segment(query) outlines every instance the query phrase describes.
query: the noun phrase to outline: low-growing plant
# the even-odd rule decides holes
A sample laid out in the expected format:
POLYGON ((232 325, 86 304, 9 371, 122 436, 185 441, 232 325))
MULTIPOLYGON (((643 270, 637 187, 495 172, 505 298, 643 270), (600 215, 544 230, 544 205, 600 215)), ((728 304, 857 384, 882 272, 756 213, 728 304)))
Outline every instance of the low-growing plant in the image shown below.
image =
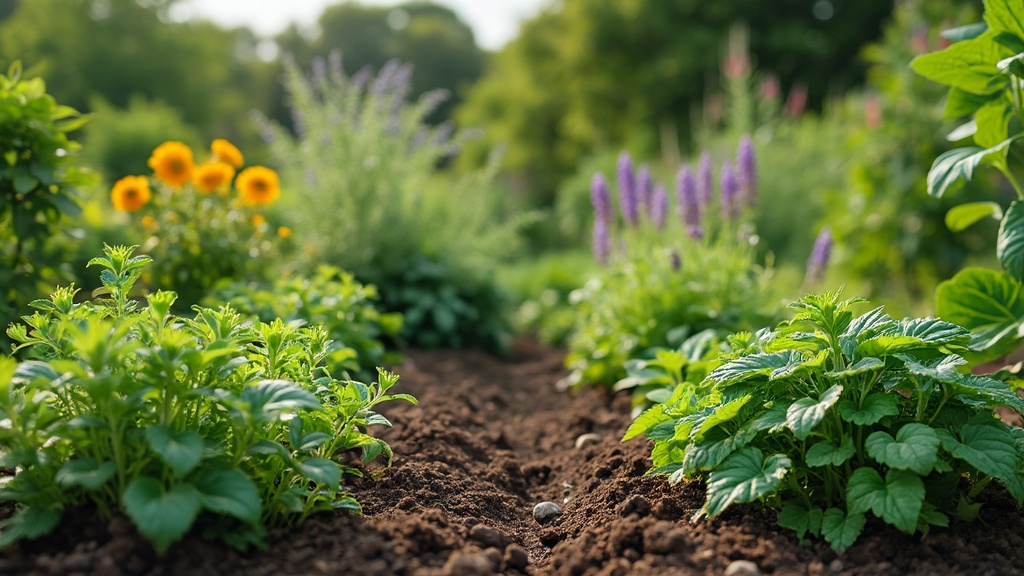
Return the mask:
POLYGON ((631 358, 625 362, 626 377, 618 381, 613 387, 614 391, 627 390, 631 392, 634 417, 652 405, 667 402, 678 387, 684 382, 695 384, 701 383, 710 371, 720 364, 720 347, 719 338, 713 330, 706 330, 686 338, 676 349, 664 348, 653 349, 649 353, 653 358, 631 358))
POLYGON ((322 266, 309 278, 300 277, 282 278, 267 286, 251 283, 235 282, 220 286, 203 301, 206 306, 216 307, 226 304, 244 316, 253 317, 263 322, 271 322, 278 318, 297 326, 316 325, 324 328, 333 342, 326 360, 332 374, 338 377, 351 375, 354 379, 371 379, 375 377, 377 367, 395 364, 400 355, 387 349, 389 344, 393 346, 402 326, 402 315, 397 313, 381 313, 375 305, 379 297, 376 286, 360 284, 351 274, 330 266, 322 266))
POLYGON ((701 382, 682 381, 667 401, 642 413, 627 430, 624 440, 643 435, 653 440, 651 473, 667 475, 672 483, 696 476, 707 481, 706 502, 697 515, 715 517, 732 505, 760 500, 779 510, 778 524, 803 536, 823 537, 837 552, 852 546, 864 528, 870 514, 908 534, 927 533, 933 526, 947 526, 952 516, 965 521, 977 516, 981 503, 976 497, 994 478, 1020 503, 1024 500, 1024 431, 1001 422, 993 412, 1001 405, 1021 410, 1024 404, 1004 382, 964 372, 968 330, 935 318, 892 319, 879 308, 855 317, 850 308, 861 299, 841 300, 839 292, 808 296, 792 305, 797 315, 773 329, 731 335, 721 364, 701 382))
POLYGON ((74 286, 59 288, 47 299, 31 303, 37 311, 7 331, 33 361, 0 360, 0 466, 18 471, 0 490, 0 501, 17 503, 17 512, 0 528, 0 545, 49 533, 69 508, 90 505, 102 518, 123 512, 160 553, 195 527, 234 546, 260 545, 266 526, 300 522, 313 512, 338 508, 358 512, 359 505, 343 486, 344 477, 363 474, 348 452, 359 449, 366 464, 381 457, 389 464, 392 454, 386 443, 367 434, 368 427, 390 423, 373 410, 377 404, 396 398, 416 402, 409 395, 389 394, 398 377, 382 370, 374 384, 337 380, 322 368, 330 352, 328 333, 320 326, 298 328, 279 321, 250 324, 230 308, 196 308, 194 318, 171 315, 175 293, 158 291, 144 304, 128 296, 151 259, 133 255, 134 247, 106 247, 105 256, 89 262, 100 268, 107 299, 74 303, 74 286))

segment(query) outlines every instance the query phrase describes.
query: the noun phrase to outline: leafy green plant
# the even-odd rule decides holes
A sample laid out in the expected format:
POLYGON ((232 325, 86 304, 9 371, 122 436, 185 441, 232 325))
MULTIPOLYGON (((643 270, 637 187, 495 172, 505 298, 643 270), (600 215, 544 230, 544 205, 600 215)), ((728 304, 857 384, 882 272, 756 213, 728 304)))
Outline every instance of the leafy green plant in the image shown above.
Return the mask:
POLYGON ((965 328, 935 318, 892 319, 879 308, 855 317, 850 308, 861 299, 841 300, 839 291, 806 297, 792 305, 796 317, 769 330, 731 335, 722 363, 700 383, 685 381, 677 386, 669 400, 642 413, 629 428, 624 439, 644 435, 654 441, 651 473, 668 475, 672 483, 697 476, 707 480, 706 501, 697 516, 718 516, 731 505, 761 500, 779 509, 779 525, 804 535, 822 536, 837 552, 851 546, 862 532, 870 514, 908 534, 926 533, 934 526, 947 526, 951 518, 972 519, 982 503, 975 498, 995 478, 1020 504, 1024 497, 1024 430, 1006 425, 994 415, 996 406, 1010 406, 1019 411, 1024 403, 1001 381, 964 372, 963 352, 970 338, 965 328))
POLYGON ((614 385, 613 390, 618 391, 627 390, 631 392, 634 416, 652 405, 667 402, 675 391, 684 381, 696 384, 702 382, 710 371, 719 365, 719 354, 718 338, 713 330, 706 330, 686 338, 676 349, 658 348, 648 351, 649 358, 631 358, 625 362, 626 377, 620 380, 614 385))
MULTIPOLYGON (((62 218, 80 213, 74 189, 91 181, 90 175, 74 161, 79 145, 68 135, 85 124, 87 118, 68 106, 59 105, 47 92, 42 78, 24 78, 20 62, 15 62, 5 75, 0 75, 0 322, 4 325, 16 319, 21 308, 37 294, 45 281, 53 282, 63 276, 45 263, 56 261, 45 250, 46 241, 57 233, 62 218)), ((0 351, 9 349, 9 343, 0 338, 0 351)))
POLYGON ((999 357, 1018 347, 1024 337, 1024 306, 1020 294, 1024 271, 1024 191, 1015 174, 1020 162, 1010 153, 1013 146, 1024 134, 1024 96, 1021 92, 1021 81, 1024 77, 1024 28, 1020 21, 1024 14, 1024 3, 1019 0, 986 0, 983 22, 947 31, 944 36, 953 42, 945 50, 917 57, 910 66, 922 76, 950 87, 944 113, 949 118, 971 117, 950 135, 951 140, 973 139, 973 144, 957 147, 937 157, 928 174, 928 193, 939 198, 963 180, 971 180, 980 166, 991 166, 998 170, 1016 193, 1016 199, 1005 209, 998 203, 989 201, 964 203, 951 209, 944 218, 949 229, 961 230, 988 217, 1000 220, 996 252, 1002 271, 967 267, 939 286, 936 296, 936 310, 940 316, 969 328, 972 333, 973 360, 979 362, 999 357))
POLYGON ((379 297, 376 286, 360 284, 351 274, 330 266, 322 266, 309 278, 298 277, 282 278, 267 286, 236 282, 220 286, 203 301, 205 305, 214 307, 226 304, 244 316, 254 317, 263 322, 270 322, 278 318, 295 325, 318 325, 324 328, 333 342, 326 362, 334 375, 350 374, 357 379, 373 378, 376 374, 376 367, 394 364, 398 361, 398 355, 387 350, 388 342, 394 343, 402 325, 402 316, 397 313, 382 313, 377 310, 375 302, 379 297))
POLYGON ((192 319, 169 314, 176 294, 162 291, 151 295, 145 305, 128 296, 151 259, 133 255, 134 247, 109 247, 89 264, 100 267, 107 299, 74 303, 75 287, 58 288, 49 299, 32 302, 35 312, 7 332, 34 359, 18 363, 6 358, 0 364, 0 465, 18 471, 0 492, 0 500, 18 504, 17 513, 3 524, 0 545, 49 533, 67 508, 88 505, 104 517, 124 512, 160 553, 195 526, 235 546, 260 545, 265 525, 299 522, 316 511, 340 508, 358 512, 358 503, 342 488, 342 478, 363 473, 344 455, 353 450, 361 450, 363 463, 392 456, 386 443, 367 434, 369 426, 390 424, 372 409, 391 399, 415 400, 410 396, 388 394, 398 377, 382 370, 375 384, 336 380, 321 368, 330 351, 328 334, 322 327, 292 327, 280 321, 250 324, 230 308, 197 308, 192 319))

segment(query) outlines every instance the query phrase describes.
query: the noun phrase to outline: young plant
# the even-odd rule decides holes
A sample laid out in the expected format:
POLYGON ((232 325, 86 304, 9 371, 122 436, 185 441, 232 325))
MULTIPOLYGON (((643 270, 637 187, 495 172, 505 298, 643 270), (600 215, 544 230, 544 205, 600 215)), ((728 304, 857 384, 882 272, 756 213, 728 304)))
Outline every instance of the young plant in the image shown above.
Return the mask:
POLYGON ((659 348, 651 350, 653 358, 631 358, 625 362, 626 377, 618 381, 613 387, 614 391, 628 390, 631 392, 634 416, 652 405, 666 402, 684 381, 696 384, 702 382, 709 372, 720 363, 719 354, 718 338, 713 330, 706 330, 685 339, 677 349, 659 348))
POLYGON ((942 51, 917 57, 911 64, 916 73, 950 87, 944 115, 949 118, 971 118, 948 136, 950 140, 973 139, 974 144, 955 148, 936 158, 928 175, 928 193, 939 198, 963 180, 971 180, 979 166, 987 165, 998 169, 1017 195, 1006 209, 996 202, 970 202, 955 207, 946 214, 946 224, 952 231, 962 230, 983 219, 994 218, 1000 220, 996 251, 1002 270, 967 268, 939 286, 936 296, 936 311, 942 317, 971 329, 972 361, 982 362, 1002 356, 1018 348, 1024 338, 1024 297, 1021 287, 1024 280, 1024 191, 1015 174, 1020 162, 1008 153, 1024 134, 1024 94, 1022 90, 1024 75, 1024 4, 1018 0, 985 0, 984 22, 949 30, 942 35, 953 43, 942 51))
POLYGON ((760 500, 779 510, 779 525, 805 535, 821 536, 838 552, 850 547, 862 532, 870 514, 908 534, 926 533, 934 526, 947 526, 951 518, 972 519, 982 504, 975 498, 994 478, 1021 504, 1024 496, 1024 431, 1004 424, 993 412, 999 405, 1021 410, 1024 404, 1003 382, 964 372, 963 352, 970 338, 966 329, 935 318, 892 319, 879 308, 855 318, 850 307, 860 299, 842 300, 837 292, 808 296, 792 305, 797 316, 773 330, 735 334, 728 339, 731 350, 702 383, 681 382, 667 402, 654 406, 636 419, 623 439, 644 435, 654 441, 651 473, 668 475, 672 484, 693 476, 707 480, 706 501, 697 516, 715 517, 732 505, 760 500))
POLYGON ((33 361, 0 360, 0 439, 0 466, 18 471, 0 492, 0 501, 17 503, 17 513, 0 528, 0 545, 49 533, 69 507, 90 506, 102 517, 125 513, 161 554, 196 525, 233 546, 260 545, 265 525, 298 522, 315 511, 341 508, 358 511, 358 505, 342 486, 344 476, 361 474, 345 454, 358 448, 365 463, 392 454, 386 443, 367 434, 369 426, 390 424, 372 409, 383 401, 413 397, 387 394, 398 377, 382 371, 374 384, 335 380, 321 368, 330 351, 328 335, 322 327, 297 328, 280 322, 249 324, 230 308, 197 308, 193 319, 170 315, 176 294, 162 291, 150 296, 146 305, 127 297, 150 261, 147 256, 133 256, 134 247, 109 247, 89 264, 99 266, 108 299, 74 303, 75 288, 58 288, 50 298, 31 303, 37 311, 7 331, 33 361))

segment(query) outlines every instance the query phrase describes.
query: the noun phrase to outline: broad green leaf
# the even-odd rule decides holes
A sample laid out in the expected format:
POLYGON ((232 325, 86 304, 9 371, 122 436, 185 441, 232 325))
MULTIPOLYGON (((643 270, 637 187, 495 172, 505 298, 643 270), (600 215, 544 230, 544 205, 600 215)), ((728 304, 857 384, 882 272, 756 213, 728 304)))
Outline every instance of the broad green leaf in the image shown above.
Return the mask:
POLYGON ((794 499, 784 502, 778 513, 778 523, 781 527, 793 530, 797 533, 797 537, 802 540, 806 532, 816 536, 820 534, 823 515, 823 511, 815 506, 809 509, 800 501, 794 499))
POLYGON ((1012 203, 1001 221, 997 241, 997 256, 1003 268, 1011 277, 1019 282, 1024 280, 1024 203, 1018 200, 1012 203))
POLYGON ((998 145, 1008 138, 1009 124, 1012 114, 1012 107, 1006 99, 995 99, 989 101, 976 111, 975 120, 977 129, 974 135, 974 140, 977 145, 987 149, 998 145))
POLYGON ((17 509, 12 517, 0 524, 0 547, 4 547, 20 539, 34 539, 49 533, 57 526, 61 518, 61 510, 47 509, 32 506, 17 509))
POLYGON ((988 218, 1000 219, 1004 216, 1002 208, 998 203, 992 202, 973 202, 962 204, 954 207, 948 211, 945 217, 945 223, 948 229, 954 232, 959 232, 969 227, 979 221, 988 218))
POLYGON ((989 30, 975 38, 955 43, 941 51, 918 56, 911 61, 910 66, 918 74, 935 82, 976 94, 990 94, 1003 90, 1003 85, 992 81, 999 73, 996 63, 1003 58, 1010 55, 1010 51, 999 45, 995 40, 996 33, 989 30))
POLYGON ((746 447, 732 454, 718 467, 711 472, 707 487, 707 500, 702 511, 710 517, 717 516, 731 504, 750 502, 775 490, 792 464, 789 458, 781 454, 776 454, 765 460, 762 452, 755 447, 746 447))
POLYGON ((210 511, 231 516, 250 523, 258 523, 261 513, 261 501, 259 492, 255 484, 241 470, 225 467, 210 467, 202 470, 195 479, 195 487, 200 496, 202 508, 210 511))
POLYGON ((684 474, 691 474, 699 470, 711 469, 717 466, 738 449, 745 447, 757 434, 752 431, 742 431, 737 434, 718 441, 687 445, 684 453, 683 464, 684 474))
POLYGON ((841 418, 858 426, 867 426, 877 423, 887 416, 896 416, 899 412, 898 401, 893 394, 879 392, 870 394, 865 399, 859 408, 853 400, 842 400, 837 407, 841 418))
POLYGON ((999 33, 1003 32, 1011 34, 1020 38, 1024 38, 1024 24, 1021 20, 1024 8, 1019 0, 986 0, 984 4, 985 8, 984 19, 991 31, 999 33))
POLYGON ((150 477, 143 476, 135 479, 128 486, 123 496, 125 511, 142 534, 152 542, 157 552, 162 554, 170 544, 179 539, 191 528, 201 508, 201 496, 192 484, 176 484, 166 491, 159 481, 150 477))
POLYGON ((943 111, 943 118, 959 118, 972 115, 989 101, 1003 98, 1002 93, 997 92, 992 94, 978 95, 955 88, 950 88, 948 93, 945 107, 943 111))
POLYGON ((737 417, 740 411, 752 398, 749 394, 726 403, 714 408, 714 410, 701 424, 692 434, 691 437, 698 438, 702 436, 717 425, 730 421, 737 417))
POLYGON ((1024 295, 1021 290, 1021 284, 1003 271, 981 268, 964 268, 951 279, 940 283, 936 291, 936 312, 941 318, 959 325, 971 331, 970 349, 980 352, 991 351, 987 356, 995 357, 1012 351, 1018 338, 1017 333, 1024 315, 1024 295))
POLYGON ((857 352, 866 356, 882 357, 899 352, 960 342, 966 344, 969 337, 968 331, 962 327, 946 321, 934 318, 914 318, 899 321, 891 332, 889 331, 861 342, 857 348, 857 352))
POLYGON ((830 350, 822 350, 814 356, 806 356, 794 354, 787 365, 776 369, 770 374, 769 379, 774 380, 799 374, 822 366, 830 354, 830 350))
POLYGON ((145 437, 148 445, 157 455, 174 473, 176 477, 182 477, 194 469, 202 459, 204 447, 202 437, 196 431, 173 431, 162 425, 154 425, 145 430, 145 437))
POLYGON ((904 532, 911 533, 916 529, 918 518, 925 495, 925 488, 921 477, 911 471, 888 469, 884 482, 875 468, 863 467, 854 471, 847 484, 847 503, 850 513, 862 513, 870 510, 877 516, 904 532))
POLYGON ((859 342, 866 340, 893 328, 897 324, 888 314, 884 313, 884 307, 881 306, 852 320, 845 331, 840 336, 839 341, 844 354, 852 357, 859 342))
POLYGON ((878 371, 884 368, 885 364, 881 359, 873 357, 864 357, 853 365, 841 371, 830 371, 825 375, 834 378, 839 378, 850 377, 870 372, 878 371))
POLYGON ((313 393, 292 382, 281 380, 264 380, 251 387, 244 389, 241 395, 241 399, 248 404, 250 412, 257 421, 271 421, 276 419, 282 412, 301 409, 322 409, 321 404, 313 393))
POLYGON ((929 426, 919 423, 908 423, 897 432, 895 440, 888 432, 877 431, 870 434, 865 441, 865 446, 869 455, 880 463, 899 470, 911 470, 922 476, 927 475, 932 469, 938 456, 939 440, 935 431, 929 426))
POLYGON ((799 440, 805 440, 809 433, 824 419, 826 411, 839 400, 843 390, 843 386, 837 384, 825 391, 818 399, 804 398, 798 400, 788 407, 786 420, 788 426, 799 440))
POLYGON ((67 462, 57 471, 56 478, 58 483, 63 487, 80 486, 88 490, 95 490, 99 488, 116 474, 116 464, 112 461, 99 462, 90 458, 75 458, 67 462))
POLYGON ((321 458, 313 458, 299 462, 299 470, 303 476, 329 489, 338 489, 341 481, 341 471, 337 463, 327 459, 321 458))
POLYGON ((1018 458, 1014 441, 1009 431, 996 425, 984 425, 970 424, 962 427, 959 441, 945 430, 939 430, 938 433, 942 448, 956 458, 964 461, 982 473, 1006 482, 1011 480, 1016 474, 1018 458))
POLYGON ((757 353, 744 356, 731 361, 715 369, 708 375, 708 379, 716 382, 721 385, 727 385, 736 383, 760 376, 766 376, 771 374, 776 370, 804 359, 804 355, 797 351, 788 350, 774 353, 757 353))
POLYGON ((933 504, 926 500, 923 504, 918 518, 917 531, 924 535, 928 534, 932 526, 949 527, 949 519, 947 515, 942 512, 933 504))
POLYGON ((788 407, 777 405, 770 408, 746 424, 745 428, 752 431, 760 431, 765 430, 769 433, 773 433, 778 431, 785 427, 788 407))
POLYGON ((852 437, 847 437, 842 439, 838 446, 827 441, 821 441, 813 445, 806 453, 806 463, 810 466, 814 467, 833 466, 839 466, 851 458, 856 452, 852 437))
POLYGON ((940 197, 955 184, 963 180, 970 180, 976 168, 983 163, 990 163, 994 161, 1001 161, 1004 154, 1013 139, 1009 139, 993 147, 985 148, 970 146, 955 148, 944 153, 937 157, 927 175, 927 189, 930 196, 940 197))
POLYGON ((855 542, 863 530, 866 520, 865 514, 859 513, 848 514, 837 508, 830 508, 823 513, 821 528, 822 535, 825 539, 837 553, 841 553, 855 542))
POLYGON ((665 415, 666 407, 664 404, 657 404, 648 409, 643 412, 631 423, 621 441, 624 442, 641 435, 657 425, 673 420, 672 417, 665 415))
POLYGON ((990 377, 960 372, 958 367, 965 364, 966 360, 957 355, 950 355, 937 362, 923 362, 904 356, 905 366, 910 373, 926 377, 936 381, 950 385, 960 401, 977 406, 980 397, 982 405, 997 405, 1010 406, 1018 410, 1024 410, 1024 403, 1007 384, 990 377))

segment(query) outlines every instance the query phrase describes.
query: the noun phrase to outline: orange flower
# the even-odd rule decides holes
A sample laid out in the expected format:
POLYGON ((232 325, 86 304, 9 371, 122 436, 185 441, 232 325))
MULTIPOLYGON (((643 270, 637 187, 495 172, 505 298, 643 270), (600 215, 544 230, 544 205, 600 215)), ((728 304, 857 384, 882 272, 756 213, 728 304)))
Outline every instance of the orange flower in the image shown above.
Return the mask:
POLYGON ((162 144, 155 149, 148 161, 148 165, 153 169, 159 179, 173 186, 181 186, 190 181, 195 167, 191 149, 183 143, 175 141, 169 141, 162 144))
POLYGON ((120 211, 125 211, 132 212, 136 211, 149 202, 151 198, 151 193, 148 181, 145 176, 127 176, 115 182, 111 194, 111 200, 115 208, 120 211))
POLYGON ((282 226, 278 228, 277 233, 279 237, 286 239, 292 236, 293 234, 292 230, 286 226, 282 226))
POLYGON ((235 184, 243 201, 250 206, 260 206, 269 204, 277 200, 280 196, 280 191, 278 175, 271 169, 261 166, 254 166, 245 169, 238 175, 235 184))
POLYGON ((146 228, 150 228, 156 225, 156 219, 149 215, 145 215, 141 220, 142 225, 146 228))
POLYGON ((223 162, 211 162, 196 167, 193 176, 193 184, 200 193, 207 194, 224 187, 230 182, 233 177, 235 172, 233 167, 223 162))
POLYGON ((266 223, 265 217, 260 214, 255 214, 250 218, 250 222, 252 226, 257 227, 261 226, 266 223))
POLYGON ((236 168, 240 168, 244 163, 244 159, 242 154, 236 146, 224 139, 215 139, 211 145, 211 150, 216 159, 226 163, 236 168))

